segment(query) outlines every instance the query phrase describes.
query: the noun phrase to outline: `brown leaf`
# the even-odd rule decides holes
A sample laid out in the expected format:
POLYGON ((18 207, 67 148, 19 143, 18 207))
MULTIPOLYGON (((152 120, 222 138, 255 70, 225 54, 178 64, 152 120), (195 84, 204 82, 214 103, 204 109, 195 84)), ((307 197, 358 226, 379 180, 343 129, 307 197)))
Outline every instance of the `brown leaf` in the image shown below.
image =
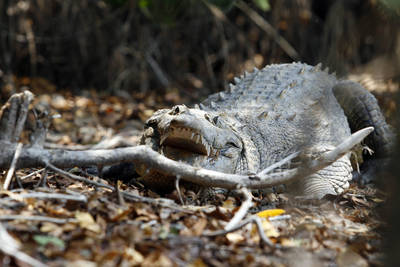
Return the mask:
POLYGON ((101 228, 100 227, 94 220, 91 214, 84 212, 77 211, 75 215, 75 217, 79 222, 80 227, 91 231, 95 233, 99 233, 101 232, 101 228))
POLYGON ((368 266, 368 262, 362 257, 358 254, 351 250, 346 250, 344 251, 339 253, 337 257, 337 261, 338 267, 366 267, 368 266))

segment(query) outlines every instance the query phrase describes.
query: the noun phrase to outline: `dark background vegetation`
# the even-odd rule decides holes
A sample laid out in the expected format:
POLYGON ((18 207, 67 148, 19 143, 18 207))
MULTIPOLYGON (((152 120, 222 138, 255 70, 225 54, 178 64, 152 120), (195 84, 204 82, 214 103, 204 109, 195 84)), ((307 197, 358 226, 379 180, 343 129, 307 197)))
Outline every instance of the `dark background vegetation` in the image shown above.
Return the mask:
MULTIPOLYGON (((193 96, 196 100, 214 91, 223 89, 234 76, 246 70, 272 63, 290 62, 295 60, 313 64, 320 62, 342 75, 379 57, 388 56, 393 68, 399 68, 398 59, 399 26, 397 0, 329 0, 325 1, 309 0, 265 0, 247 1, 248 5, 265 19, 282 38, 286 39, 297 52, 296 56, 289 56, 276 41, 277 37, 267 33, 255 24, 252 17, 236 6, 237 1, 223 0, 187 0, 183 1, 173 0, 89 0, 75 1, 53 0, 1 0, 0 5, 0 67, 3 83, 17 83, 16 77, 42 77, 61 88, 77 91, 84 88, 116 92, 121 91, 146 93, 152 90, 163 92, 176 87, 181 93, 193 96), (394 61, 392 55, 398 56, 394 61)), ((390 70, 389 77, 398 79, 398 72, 390 70)), ((16 87, 8 86, 7 91, 14 91, 16 87)))
MULTIPOLYGON (((256 24, 254 15, 239 6, 242 1, 216 0, 140 0, 136 1, 122 0, 1 0, 0 5, 0 95, 2 102, 13 93, 26 87, 39 94, 42 90, 63 90, 78 94, 83 90, 95 90, 100 93, 115 94, 129 99, 139 95, 159 94, 157 101, 168 101, 168 93, 174 91, 190 103, 197 101, 210 93, 225 88, 235 75, 267 64, 300 61, 311 64, 322 63, 340 76, 368 74, 375 80, 388 84, 398 84, 400 77, 400 56, 399 3, 395 0, 294 0, 244 1, 250 9, 258 14, 273 29, 272 33, 256 24), (291 54, 278 42, 284 38, 296 52, 291 54)), ((390 86, 375 88, 373 83, 370 89, 376 94, 394 123, 398 115, 393 115, 397 105, 393 101, 394 90, 387 90, 390 86)), ((395 260, 398 256, 400 235, 396 227, 390 243, 395 260)), ((387 212, 392 215, 392 225, 399 225, 399 200, 392 200, 394 208, 387 212)), ((393 196, 399 197, 397 169, 388 174, 392 179, 391 187, 398 191, 393 196)))

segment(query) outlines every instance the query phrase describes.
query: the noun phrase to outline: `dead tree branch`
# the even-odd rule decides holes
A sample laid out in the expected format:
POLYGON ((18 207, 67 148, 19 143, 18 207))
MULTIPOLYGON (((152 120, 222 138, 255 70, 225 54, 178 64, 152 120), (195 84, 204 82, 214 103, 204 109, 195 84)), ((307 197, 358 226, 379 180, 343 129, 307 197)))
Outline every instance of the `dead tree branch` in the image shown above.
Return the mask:
MULTIPOLYGON (((239 185, 251 189, 260 189, 286 183, 299 178, 305 177, 322 169, 328 166, 349 152, 354 146, 362 141, 367 135, 373 131, 373 127, 368 127, 355 133, 334 149, 321 155, 319 158, 312 161, 306 162, 303 166, 275 173, 266 173, 262 171, 254 176, 235 174, 229 174, 211 170, 193 167, 187 164, 172 160, 164 156, 144 145, 133 147, 104 150, 70 151, 60 150, 47 150, 42 148, 25 146, 22 151, 16 168, 21 168, 45 166, 64 168, 78 166, 110 165, 122 162, 136 162, 144 164, 150 168, 169 175, 179 175, 181 179, 201 185, 211 187, 219 187, 229 189, 235 189, 239 185)), ((14 153, 15 144, 10 144, 0 151, 0 169, 5 168, 9 165, 12 160, 14 153)), ((280 161, 280 166, 284 163, 280 161)))
MULTIPOLYGON (((235 189, 241 187, 252 189, 260 189, 286 183, 312 174, 328 166, 343 156, 373 131, 373 127, 367 127, 353 134, 331 151, 320 154, 314 159, 306 161, 299 167, 277 172, 272 172, 278 167, 291 161, 297 154, 291 155, 255 175, 231 174, 190 166, 190 165, 172 160, 144 145, 133 147, 112 149, 75 151, 45 149, 39 144, 22 146, 16 168, 39 167, 48 167, 61 174, 70 178, 74 176, 60 169, 68 167, 99 166, 110 165, 123 162, 133 162, 142 164, 168 176, 174 176, 187 181, 208 187, 219 187, 229 189, 235 189)), ((1 110, 0 119, 0 130, 6 128, 9 134, 21 134, 20 125, 24 125, 29 104, 33 96, 29 91, 14 95, 1 110), (6 127, 14 127, 14 130, 10 130, 6 127)), ((15 155, 17 144, 12 137, 2 134, 0 138, 0 169, 5 169, 9 167, 15 155)), ((93 181, 78 176, 73 178, 97 186, 101 186, 93 181)), ((114 187, 108 185, 100 185, 113 191, 114 187)), ((37 131, 43 131, 43 127, 37 127, 37 131)))
POLYGON ((10 235, 8 233, 1 223, 0 226, 0 251, 11 256, 12 256, 21 261, 29 264, 36 267, 45 267, 48 266, 30 256, 19 250, 19 245, 15 239, 10 235))
POLYGON ((22 143, 18 143, 16 147, 15 153, 12 161, 11 164, 10 168, 7 173, 3 188, 4 190, 8 190, 8 187, 14 174, 15 168, 18 161, 18 159, 20 155, 23 144, 22 143))

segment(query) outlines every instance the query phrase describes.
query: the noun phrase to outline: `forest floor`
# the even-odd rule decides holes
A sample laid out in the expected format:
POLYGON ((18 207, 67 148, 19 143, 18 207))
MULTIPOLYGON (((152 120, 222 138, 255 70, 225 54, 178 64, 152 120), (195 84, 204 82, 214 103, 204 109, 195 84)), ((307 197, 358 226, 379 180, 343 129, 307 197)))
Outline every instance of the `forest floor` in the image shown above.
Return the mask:
MULTIPOLYGON (((136 182, 116 183, 88 175, 89 170, 74 168, 67 171, 146 197, 168 199, 155 204, 124 198, 108 189, 100 188, 66 178, 52 172, 41 169, 23 169, 16 172, 21 184, 14 182, 11 191, 0 191, 0 220, 5 228, 20 245, 20 250, 50 266, 230 266, 351 266, 384 266, 384 259, 382 234, 386 226, 380 210, 388 195, 374 186, 361 186, 354 183, 340 196, 314 201, 296 198, 272 190, 254 193, 255 206, 250 212, 255 213, 268 209, 273 210, 266 215, 261 213, 263 230, 274 244, 280 244, 283 248, 273 249, 260 243, 260 238, 254 226, 250 224, 234 232, 214 237, 206 237, 206 233, 222 229, 235 213, 242 202, 236 195, 219 193, 205 203, 198 192, 183 188, 181 193, 185 204, 180 203, 177 192, 161 196, 136 182), (60 193, 61 197, 49 193, 60 193)), ((61 114, 53 120, 47 139, 49 147, 89 147, 118 133, 126 137, 130 144, 138 144, 144 120, 159 108, 193 101, 179 95, 177 91, 172 90, 163 96, 138 94, 127 97, 100 95, 93 91, 82 92, 80 96, 74 96, 67 92, 56 92, 53 87, 45 88, 46 81, 25 80, 31 86, 35 83, 41 84, 36 91, 35 105, 49 107, 52 115, 61 114)), ((22 262, 0 251, 0 266, 27 266, 22 262)), ((391 102, 387 99, 388 111, 392 110, 391 102)), ((4 179, 6 171, 0 174, 0 180, 4 179)))

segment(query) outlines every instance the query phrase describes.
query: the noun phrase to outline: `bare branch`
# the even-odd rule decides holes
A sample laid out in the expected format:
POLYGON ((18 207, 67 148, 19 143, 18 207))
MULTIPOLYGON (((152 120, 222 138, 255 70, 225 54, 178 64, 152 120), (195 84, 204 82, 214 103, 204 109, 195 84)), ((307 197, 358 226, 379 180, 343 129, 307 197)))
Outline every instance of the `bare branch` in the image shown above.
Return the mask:
POLYGON ((27 221, 39 221, 55 223, 60 224, 64 224, 70 222, 76 222, 78 221, 74 218, 58 218, 43 216, 39 216, 31 215, 33 216, 17 215, 0 215, 0 221, 16 220, 27 221))
POLYGON ((5 181, 3 187, 4 190, 8 190, 8 187, 11 181, 11 179, 13 176, 19 156, 20 156, 23 144, 22 143, 18 143, 16 147, 15 153, 12 161, 11 164, 10 168, 7 173, 5 181))
POLYGON ((10 235, 8 233, 2 224, 0 224, 0 250, 4 253, 14 257, 21 261, 29 264, 35 267, 45 267, 48 266, 30 256, 19 250, 19 245, 14 238, 10 235))
POLYGON ((211 237, 215 236, 224 235, 228 233, 233 232, 240 229, 249 223, 255 223, 257 228, 257 230, 262 242, 272 248, 280 248, 280 245, 274 244, 272 243, 270 239, 266 236, 262 227, 261 218, 256 215, 253 215, 237 224, 235 226, 230 229, 226 229, 209 233, 206 233, 202 235, 205 236, 211 237))
POLYGON ((19 107, 20 108, 17 121, 15 127, 12 139, 11 138, 12 142, 18 142, 20 138, 22 131, 23 131, 27 116, 29 109, 29 105, 32 101, 34 96, 31 92, 26 90, 21 94, 23 94, 22 101, 23 101, 19 107))
MULTIPOLYGON (((373 127, 367 127, 353 134, 337 147, 331 151, 324 153, 318 158, 304 163, 303 166, 275 173, 266 174, 262 171, 254 176, 235 174, 229 174, 211 170, 194 167, 184 163, 179 162, 169 159, 148 147, 143 145, 134 147, 105 150, 72 151, 54 150, 45 150, 32 147, 28 147, 22 150, 20 159, 17 165, 19 168, 26 167, 36 167, 42 165, 47 165, 61 174, 72 175, 57 168, 60 167, 85 166, 102 165, 109 165, 122 162, 136 162, 144 164, 150 169, 155 169, 161 173, 169 175, 180 175, 181 179, 201 185, 209 187, 219 187, 229 189, 235 189, 238 185, 251 189, 260 189, 286 183, 293 180, 305 177, 318 171, 328 166, 350 151, 355 145, 359 143, 369 134, 373 131, 373 127)), ((4 148, 0 153, 0 168, 7 165, 7 160, 11 158, 11 149, 4 148)), ((95 182, 78 177, 77 180, 89 183, 95 185, 95 182)), ((281 165, 287 162, 287 158, 277 164, 281 165)), ((106 185, 105 187, 113 191, 114 187, 106 185)))
POLYGON ((15 198, 20 198, 24 199, 29 198, 51 199, 68 200, 74 201, 87 202, 87 200, 86 196, 79 194, 70 195, 70 194, 53 193, 37 192, 29 192, 31 193, 27 193, 15 194, 15 198))
POLYGON ((237 226, 247 214, 249 209, 253 206, 252 198, 252 194, 249 190, 245 188, 241 188, 240 190, 244 197, 244 200, 241 205, 239 209, 235 214, 233 218, 230 221, 224 228, 224 229, 228 231, 231 229, 235 228, 236 224, 237 226))
MULTIPOLYGON (((142 202, 169 208, 180 211, 188 213, 192 213, 193 212, 182 208, 177 205, 173 201, 169 199, 159 198, 157 199, 145 197, 134 194, 121 190, 120 189, 120 194, 129 199, 142 202)), ((113 186, 90 180, 86 178, 69 173, 60 169, 49 163, 48 164, 48 168, 54 171, 67 178, 79 181, 99 187, 107 188, 113 192, 116 190, 113 186)))
POLYGON ((22 177, 19 178, 22 180, 24 180, 37 174, 39 174, 39 173, 44 171, 45 169, 46 168, 42 168, 40 169, 35 171, 30 173, 31 174, 26 175, 22 177))
POLYGON ((185 202, 183 201, 182 194, 181 194, 179 182, 180 182, 180 177, 181 176, 177 175, 175 181, 175 187, 180 200, 180 203, 183 205, 185 205, 185 202))

